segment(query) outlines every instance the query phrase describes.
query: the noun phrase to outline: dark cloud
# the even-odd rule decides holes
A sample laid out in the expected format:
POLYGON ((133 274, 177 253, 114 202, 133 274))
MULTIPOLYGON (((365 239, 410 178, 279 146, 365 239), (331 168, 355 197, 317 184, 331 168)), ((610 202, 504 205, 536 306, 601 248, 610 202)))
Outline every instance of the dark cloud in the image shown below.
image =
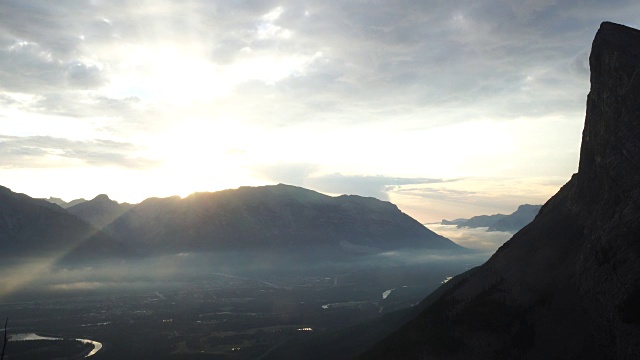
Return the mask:
POLYGON ((154 167, 158 165, 157 161, 140 157, 133 157, 129 154, 140 150, 137 146, 127 143, 104 140, 82 141, 75 141, 67 139, 44 136, 22 137, 0 135, 0 167, 10 168, 15 167, 46 167, 69 166, 65 161, 80 161, 77 165, 110 166, 138 169, 154 167))
POLYGON ((69 65, 66 70, 66 77, 69 84, 81 88, 90 88, 99 86, 104 83, 104 79, 102 78, 101 71, 97 65, 88 65, 78 62, 76 62, 69 65))
MULTIPOLYGON (((597 6, 579 3, 529 2, 496 3, 490 1, 458 2, 371 2, 282 4, 284 10, 276 24, 292 31, 294 35, 290 41, 269 45, 271 50, 304 53, 321 52, 322 56, 306 69, 303 76, 290 77, 265 90, 271 95, 269 104, 258 104, 271 114, 294 100, 301 111, 265 117, 279 122, 308 120, 356 112, 368 114, 366 121, 408 114, 427 107, 445 110, 449 108, 474 109, 475 113, 459 118, 464 121, 475 116, 507 120, 515 117, 548 115, 572 109, 576 112, 583 107, 583 90, 576 96, 576 89, 584 89, 589 77, 582 71, 566 71, 576 66, 574 59, 592 39, 605 10, 597 6), (583 12, 573 14, 578 7, 583 12)), ((640 7, 631 2, 620 2, 618 6, 627 8, 630 14, 638 14, 640 7)), ((230 48, 253 45, 250 41, 239 42, 230 48)), ((424 119, 424 127, 436 123, 439 119, 424 119)), ((627 23, 634 16, 626 16, 627 23)), ((624 16, 617 21, 625 22, 624 16)))
POLYGON ((268 89, 271 95, 281 99, 277 107, 296 102, 301 111, 270 118, 277 122, 310 120, 301 114, 320 111, 328 116, 347 111, 369 111, 372 118, 411 112, 421 108, 446 106, 484 108, 478 115, 508 119, 520 115, 554 113, 563 106, 577 108, 582 105, 572 95, 577 86, 584 86, 586 80, 581 55, 603 18, 633 25, 640 11, 640 5, 631 1, 616 1, 615 5, 576 1, 533 1, 499 2, 486 0, 445 2, 412 0, 347 2, 305 1, 239 1, 230 2, 190 1, 180 2, 162 1, 149 5, 127 1, 12 1, 0 3, 0 86, 8 90, 35 93, 57 90, 95 88, 109 81, 109 74, 99 67, 83 60, 94 55, 89 49, 102 47, 117 50, 125 44, 196 41, 209 50, 212 63, 227 64, 237 60, 243 48, 251 48, 254 55, 282 54, 311 56, 317 53, 323 54, 299 76, 292 76, 268 89), (533 92, 523 83, 532 75, 546 69, 555 75, 538 82, 540 91, 533 92), (287 30, 293 35, 287 39, 259 35, 265 28, 287 30), (282 9, 280 17, 269 19, 263 16, 278 7, 282 9))
POLYGON ((62 61, 58 59, 44 47, 36 43, 18 40, 0 49, 0 88, 6 91, 19 92, 31 94, 41 94, 45 92, 54 90, 64 93, 67 88, 71 90, 79 88, 80 89, 96 88, 106 83, 105 76, 97 65, 86 64, 81 61, 62 61))

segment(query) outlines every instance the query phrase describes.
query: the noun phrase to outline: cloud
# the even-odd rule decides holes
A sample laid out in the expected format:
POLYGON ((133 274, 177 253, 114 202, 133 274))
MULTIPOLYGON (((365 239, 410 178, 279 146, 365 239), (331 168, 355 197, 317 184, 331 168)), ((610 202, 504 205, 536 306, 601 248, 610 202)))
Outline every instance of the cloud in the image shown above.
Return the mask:
POLYGON ((303 163, 279 163, 275 164, 254 166, 252 170, 258 176, 270 181, 306 187, 323 192, 335 194, 348 194, 373 197, 384 200, 388 200, 388 192, 396 190, 402 185, 444 183, 457 180, 450 180, 426 178, 416 178, 381 176, 353 175, 344 175, 339 173, 323 174, 319 165, 303 163))
MULTIPOLYGON (((0 60, 0 85, 8 90, 42 94, 56 88, 64 97, 73 98, 76 94, 64 90, 96 89, 116 79, 114 74, 126 65, 122 56, 142 45, 169 44, 180 53, 199 48, 211 65, 218 64, 223 71, 240 61, 272 59, 275 63, 286 64, 287 57, 316 60, 304 63, 304 70, 295 65, 276 77, 258 77, 259 81, 275 83, 267 90, 268 100, 252 99, 258 109, 276 107, 278 116, 253 116, 252 121, 299 122, 356 111, 369 116, 357 116, 363 122, 425 111, 425 107, 440 111, 452 108, 474 108, 473 112, 447 120, 465 122, 468 118, 490 116, 507 120, 517 115, 553 113, 563 108, 582 109, 583 99, 572 94, 589 79, 583 71, 563 71, 580 65, 573 62, 591 39, 599 22, 606 14, 621 22, 634 22, 640 5, 629 1, 617 1, 615 7, 578 2, 522 1, 499 4, 491 1, 440 2, 407 0, 392 2, 232 2, 214 3, 194 0, 181 3, 159 1, 152 4, 126 1, 92 2, 3 1, 0 5, 0 14, 5 21, 0 25, 0 60), (293 112, 281 110, 295 103, 293 112)), ((139 95, 132 86, 123 89, 122 98, 139 95)), ((140 75, 150 64, 142 62, 132 69, 140 75)), ((428 126, 439 119, 422 117, 423 126, 428 126)), ((249 83, 254 79, 244 78, 240 83, 249 83)), ((234 95, 243 98, 240 90, 234 95)))
POLYGON ((104 83, 104 79, 102 78, 101 69, 96 65, 89 65, 78 62, 74 62, 69 65, 66 70, 66 78, 68 83, 73 86, 81 88, 87 88, 98 87, 104 83))
POLYGON ((125 119, 130 121, 136 115, 141 113, 135 107, 140 103, 140 99, 133 97, 117 99, 104 96, 87 94, 77 94, 73 98, 67 94, 54 92, 47 92, 35 98, 31 101, 23 102, 21 108, 26 111, 50 115, 58 115, 76 118, 112 117, 118 119, 125 119))
POLYGON ((0 167, 8 168, 17 167, 27 168, 34 167, 87 166, 115 166, 134 169, 142 169, 154 167, 159 165, 157 161, 134 155, 141 149, 132 144, 107 140, 75 141, 67 139, 44 136, 21 137, 0 135, 0 167))
POLYGON ((313 164, 301 163, 280 163, 276 164, 263 164, 254 166, 252 170, 259 176, 268 180, 276 182, 299 186, 304 186, 309 176, 318 170, 318 166, 313 164))
POLYGON ((501 213, 509 214, 516 210, 519 205, 526 204, 543 204, 558 191, 559 186, 568 181, 568 177, 541 177, 523 179, 519 178, 507 179, 468 178, 448 183, 404 186, 396 189, 391 194, 394 202, 404 204, 407 210, 423 222, 434 222, 443 219, 468 218, 479 215, 501 213))
POLYGON ((403 177, 371 176, 358 175, 348 176, 337 173, 335 174, 309 177, 306 182, 309 186, 317 190, 337 194, 352 194, 373 197, 384 200, 388 200, 388 192, 395 191, 402 185, 443 183, 451 180, 425 178, 407 178, 403 177))
POLYGON ((406 188, 398 189, 398 192, 402 194, 421 197, 429 199, 443 200, 449 202, 468 202, 471 197, 483 196, 475 191, 458 190, 443 188, 419 188, 413 187, 411 188, 406 188))
MULTIPOLYGON (((540 168, 555 168, 554 175, 569 173, 577 155, 566 155, 579 138, 571 136, 582 123, 588 83, 587 49, 602 19, 638 26, 640 3, 631 1, 600 2, 519 0, 510 2, 410 0, 386 1, 168 1, 83 1, 8 0, 0 2, 0 118, 13 127, 0 133, 24 136, 21 141, 4 138, 1 163, 3 167, 97 164, 135 168, 153 166, 154 161, 134 157, 139 149, 126 149, 125 143, 103 144, 94 139, 143 139, 150 148, 172 148, 171 130, 194 121, 213 124, 206 132, 181 134, 181 149, 201 139, 208 143, 230 142, 228 148, 243 149, 242 163, 233 159, 223 173, 242 173, 246 164, 279 161, 286 165, 255 165, 254 172, 262 178, 316 188, 321 191, 386 197, 413 184, 435 184, 443 176, 529 176, 540 168), (453 124, 492 123, 531 124, 529 138, 542 138, 546 143, 514 141, 513 148, 505 149, 507 141, 492 144, 502 159, 481 161, 471 147, 484 142, 464 143, 450 131, 441 143, 423 138, 453 124), (54 135, 41 124, 78 124, 82 131, 69 127, 79 141, 41 146, 33 135, 54 135), (343 174, 423 174, 421 166, 426 177, 352 176, 343 174), (454 148, 470 151, 466 162, 450 154, 454 148), (554 160, 546 162, 553 141, 554 160), (285 148, 290 138, 298 152, 285 148), (557 122, 540 121, 552 113, 557 122), (249 142, 243 135, 258 132, 249 142), (527 162, 533 152, 541 155, 527 162), (473 161, 475 168, 462 168, 473 161)), ((436 190, 406 196, 456 201, 466 195, 436 190)), ((190 160, 213 155, 212 151, 195 151, 190 160)), ((490 134, 473 134, 476 138, 493 139, 490 134)), ((188 164, 210 164, 209 159, 188 164)), ((165 151, 168 159, 176 152, 165 151)), ((67 135, 55 133, 57 140, 67 135)))
POLYGON ((500 232, 496 231, 488 232, 485 230, 488 228, 457 228, 456 226, 452 225, 428 224, 427 227, 431 230, 450 239, 460 245, 468 248, 481 250, 492 253, 496 250, 513 236, 513 233, 507 232, 500 232))
POLYGON ((590 75, 589 64, 589 50, 584 50, 576 55, 574 59, 570 64, 570 69, 574 72, 580 76, 586 77, 590 75))

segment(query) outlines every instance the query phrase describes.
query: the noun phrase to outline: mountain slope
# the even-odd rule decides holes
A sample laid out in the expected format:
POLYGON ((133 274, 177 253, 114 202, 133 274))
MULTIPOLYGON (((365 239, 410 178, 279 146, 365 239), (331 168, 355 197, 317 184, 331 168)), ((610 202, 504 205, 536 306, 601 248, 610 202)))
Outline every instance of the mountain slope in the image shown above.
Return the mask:
POLYGON ((499 221, 508 216, 504 214, 495 214, 493 215, 479 215, 468 219, 442 220, 441 223, 443 225, 455 225, 459 228, 467 227, 468 228, 489 227, 494 225, 499 221))
POLYGON ((448 289, 419 315, 362 355, 360 359, 487 359, 510 358, 537 359, 640 359, 640 187, 640 76, 640 31, 612 23, 603 23, 594 40, 590 57, 591 83, 581 149, 579 170, 563 188, 543 206, 535 220, 515 235, 469 278, 448 289))
POLYGON ((105 194, 97 195, 94 199, 88 201, 82 202, 67 208, 68 212, 77 216, 97 227, 101 228, 112 222, 117 218, 132 208, 134 206, 125 202, 121 204, 112 200, 105 194))
POLYGON ((495 222, 494 224, 489 226, 488 231, 517 232, 532 221, 539 212, 542 205, 533 205, 525 204, 519 206, 515 212, 504 217, 495 222))
POLYGON ((120 256, 128 254, 128 249, 121 243, 77 217, 69 213, 60 207, 45 200, 32 198, 26 195, 12 192, 10 189, 0 186, 0 249, 0 259, 7 260, 19 260, 27 257, 62 258, 72 261, 76 258, 88 259, 98 257, 120 256))
POLYGON ((281 184, 276 186, 248 187, 211 193, 196 193, 184 199, 174 197, 161 199, 155 198, 145 200, 108 226, 109 231, 125 241, 147 252, 164 253, 226 249, 294 249, 316 246, 339 248, 357 252, 372 252, 409 247, 415 247, 446 250, 459 250, 464 249, 449 240, 432 232, 390 203, 371 198, 348 196, 331 197, 306 189, 281 184))
POLYGON ((442 220, 441 225, 455 225, 459 228, 465 227, 469 228, 488 227, 487 231, 517 232, 533 220, 538 213, 542 205, 535 205, 523 204, 525 205, 520 205, 516 211, 508 215, 500 214, 475 216, 468 219, 442 220))
POLYGON ((73 206, 88 201, 83 198, 73 200, 69 202, 67 202, 59 198, 53 197, 49 197, 49 198, 44 200, 57 205, 65 209, 66 209, 73 206))

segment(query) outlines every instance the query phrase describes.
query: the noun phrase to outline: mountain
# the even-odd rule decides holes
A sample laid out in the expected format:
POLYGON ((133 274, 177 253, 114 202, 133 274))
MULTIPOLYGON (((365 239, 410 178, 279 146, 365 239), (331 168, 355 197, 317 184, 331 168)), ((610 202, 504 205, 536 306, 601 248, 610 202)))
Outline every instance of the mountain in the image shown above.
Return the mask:
POLYGON ((455 225, 459 228, 465 227, 469 228, 488 227, 487 231, 517 232, 532 221, 538 213, 542 205, 533 205, 525 204, 519 206, 517 210, 511 214, 507 215, 501 214, 475 216, 469 219, 442 220, 441 225, 455 225))
POLYGON ((36 257, 72 260, 82 258, 86 259, 99 257, 122 256, 129 253, 128 247, 91 225, 54 204, 42 199, 34 199, 26 195, 12 192, 9 188, 0 186, 0 249, 0 259, 5 261, 36 257))
POLYGON ((67 202, 59 198, 53 197, 49 197, 49 198, 44 200, 57 205, 65 209, 73 206, 88 201, 83 198, 73 200, 69 202, 67 202))
POLYGON ((540 211, 542 205, 533 205, 525 204, 519 206, 515 212, 500 219, 488 228, 487 231, 517 232, 532 221, 540 211))
POLYGON ((134 206, 125 202, 121 204, 112 200, 105 194, 102 194, 89 201, 82 202, 67 208, 68 212, 77 216, 97 227, 102 228, 132 208, 134 206))
POLYGON ((440 292, 421 313, 359 357, 366 359, 640 359, 640 186, 640 75, 640 31, 616 24, 606 22, 601 25, 593 42, 590 58, 591 82, 580 154, 579 171, 543 206, 535 220, 517 233, 484 264, 463 280, 444 285, 440 292))
POLYGON ((124 241, 148 253, 168 253, 230 249, 299 249, 315 246, 338 248, 351 252, 377 252, 402 248, 419 248, 445 250, 463 250, 460 246, 428 229, 390 203, 371 198, 349 195, 332 197, 298 187, 280 184, 275 186, 247 187, 210 193, 195 193, 184 199, 178 197, 146 199, 109 225, 107 229, 124 241))
POLYGON ((445 220, 440 221, 442 225, 455 225, 459 228, 467 227, 468 228, 489 227, 494 225, 497 222, 508 216, 504 214, 496 214, 492 215, 481 215, 466 219, 445 220))

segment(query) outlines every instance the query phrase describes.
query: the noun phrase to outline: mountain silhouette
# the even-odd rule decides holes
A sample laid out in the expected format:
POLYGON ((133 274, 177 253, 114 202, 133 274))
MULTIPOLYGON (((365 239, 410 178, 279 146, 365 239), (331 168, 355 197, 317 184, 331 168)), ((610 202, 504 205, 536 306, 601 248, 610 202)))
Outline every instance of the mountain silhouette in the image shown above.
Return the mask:
POLYGON ((508 216, 504 214, 495 214, 491 215, 482 215, 474 216, 468 219, 462 218, 451 220, 447 220, 443 219, 441 222, 442 225, 455 225, 459 228, 469 228, 488 227, 492 226, 504 218, 508 216))
POLYGON ((532 221, 539 212, 542 205, 533 205, 525 204, 519 206, 516 211, 500 219, 488 227, 487 231, 489 231, 517 232, 532 221))
POLYGON ((508 215, 503 214, 485 215, 474 216, 474 217, 467 219, 462 218, 453 220, 447 220, 443 219, 441 222, 442 225, 455 225, 459 228, 469 228, 488 227, 487 231, 517 232, 533 220, 539 211, 542 205, 533 205, 525 204, 519 206, 516 211, 508 215))
POLYGON ((99 258, 128 256, 130 249, 122 243, 76 216, 68 212, 59 206, 42 199, 34 199, 24 194, 16 193, 5 187, 0 186, 0 250, 0 259, 6 261, 19 261, 26 258, 45 258, 63 261, 87 260, 99 258))
POLYGON ((57 205, 65 209, 66 209, 73 206, 88 201, 83 198, 73 200, 69 202, 64 201, 60 198, 53 197, 49 197, 49 198, 44 200, 57 205))
POLYGON ((465 250, 453 242, 431 231, 390 203, 371 198, 349 195, 333 197, 299 187, 281 184, 273 186, 249 187, 209 193, 195 193, 183 199, 178 197, 146 199, 106 227, 109 231, 120 239, 145 253, 170 253, 196 251, 259 249, 300 249, 312 246, 321 246, 339 249, 349 252, 377 252, 403 248, 417 248, 447 250, 465 250))
POLYGON ((94 199, 88 201, 82 202, 67 208, 67 211, 83 219, 96 227, 101 228, 107 225, 126 212, 135 206, 127 203, 119 203, 110 199, 106 194, 97 195, 94 199))
POLYGON ((483 265, 451 281, 425 300, 429 305, 416 317, 359 357, 365 359, 640 359, 640 75, 640 31, 621 25, 606 22, 601 25, 593 42, 590 58, 591 78, 580 156, 579 171, 543 206, 535 220, 517 233, 483 265))

